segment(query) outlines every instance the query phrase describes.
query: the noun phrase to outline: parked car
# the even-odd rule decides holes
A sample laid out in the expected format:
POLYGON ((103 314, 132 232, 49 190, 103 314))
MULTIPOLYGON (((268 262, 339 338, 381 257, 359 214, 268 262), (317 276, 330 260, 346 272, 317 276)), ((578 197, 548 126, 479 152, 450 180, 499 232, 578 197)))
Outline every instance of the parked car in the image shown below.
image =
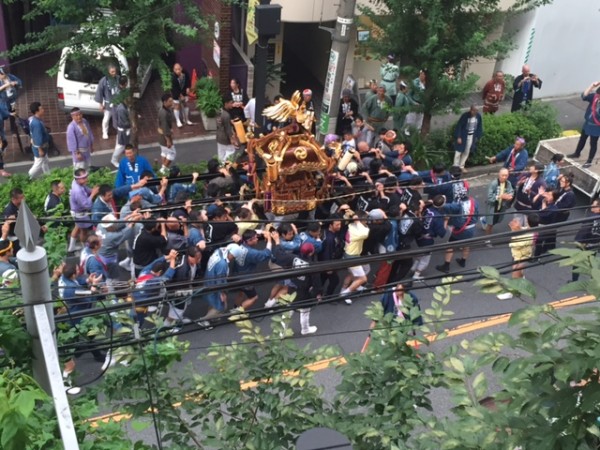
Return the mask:
MULTIPOLYGON (((121 50, 114 46, 100 50, 95 58, 78 54, 70 47, 66 47, 62 50, 57 79, 57 94, 60 109, 68 112, 74 107, 80 108, 84 114, 93 115, 102 115, 99 106, 95 99, 96 89, 99 81, 106 73, 106 69, 109 64, 114 64, 118 67, 121 74, 128 75, 127 61, 121 50)), ((152 67, 151 63, 140 63, 138 70, 138 77, 140 89, 140 96, 143 94, 151 78, 152 67)))

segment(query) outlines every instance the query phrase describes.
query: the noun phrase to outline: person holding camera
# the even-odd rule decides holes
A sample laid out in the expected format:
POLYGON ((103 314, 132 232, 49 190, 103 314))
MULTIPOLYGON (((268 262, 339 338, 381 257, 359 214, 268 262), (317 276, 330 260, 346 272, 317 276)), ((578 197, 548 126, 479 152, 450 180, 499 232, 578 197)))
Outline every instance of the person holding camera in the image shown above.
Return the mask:
POLYGON ((532 99, 534 87, 541 89, 542 85, 542 80, 537 75, 530 73, 530 68, 526 63, 522 68, 522 72, 519 76, 515 77, 513 85, 514 91, 511 112, 514 112, 519 110, 525 105, 530 103, 532 99))
POLYGON ((581 132, 581 136, 578 142, 576 150, 573 154, 567 156, 571 158, 579 158, 584 147, 588 137, 590 138, 590 149, 588 157, 582 167, 587 168, 591 166, 597 150, 598 142, 600 135, 600 81, 593 82, 582 94, 581 99, 589 103, 584 116, 585 121, 581 132))

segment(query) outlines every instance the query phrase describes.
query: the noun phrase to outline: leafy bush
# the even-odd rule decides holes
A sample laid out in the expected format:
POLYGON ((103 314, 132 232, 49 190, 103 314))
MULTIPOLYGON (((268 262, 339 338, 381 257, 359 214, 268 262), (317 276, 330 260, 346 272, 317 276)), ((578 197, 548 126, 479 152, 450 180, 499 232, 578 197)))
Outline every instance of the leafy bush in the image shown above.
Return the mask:
POLYGON ((505 73, 504 75, 505 87, 505 96, 512 96, 514 92, 513 86, 515 77, 513 75, 505 73))
POLYGON ((452 162, 453 153, 451 153, 452 143, 452 129, 442 129, 434 130, 424 137, 418 131, 414 130, 404 139, 411 144, 412 148, 411 153, 414 163, 415 168, 419 170, 428 169, 436 163, 443 163, 449 166, 452 162))
POLYGON ((213 78, 207 77, 203 77, 198 80, 194 88, 197 95, 197 107, 208 117, 215 117, 222 107, 222 99, 216 82, 213 78))
MULTIPOLYGON (((26 174, 15 174, 9 179, 7 183, 0 185, 0 198, 5 199, 7 203, 10 198, 10 191, 14 188, 20 188, 23 190, 27 204, 37 218, 45 216, 44 209, 44 204, 46 197, 51 191, 51 182, 54 180, 61 180, 69 191, 73 178, 73 168, 65 168, 53 169, 49 175, 36 180, 35 182, 31 182, 26 174)), ((103 168, 90 174, 89 179, 90 186, 102 184, 108 184, 113 185, 115 175, 107 168, 103 168)), ((63 198, 64 206, 68 212, 68 197, 66 194, 63 198)))
POLYGON ((558 112, 555 107, 548 103, 535 100, 517 113, 525 117, 534 124, 540 131, 541 139, 547 139, 561 136, 562 128, 556 118, 558 112))
POLYGON ((531 157, 534 153, 540 140, 554 138, 560 136, 561 128, 556 118, 557 112, 555 108, 549 104, 538 101, 533 103, 526 108, 518 112, 495 115, 484 114, 483 119, 483 125, 484 133, 478 145, 476 152, 471 154, 468 161, 470 165, 480 165, 486 161, 485 157, 494 155, 512 144, 517 136, 523 137, 527 143, 527 148, 531 157))
POLYGON ((448 167, 452 164, 454 152, 452 144, 453 138, 453 128, 447 128, 434 130, 428 134, 425 140, 425 147, 427 155, 436 162, 444 163, 448 167))
MULTIPOLYGON (((24 192, 26 201, 28 206, 36 217, 43 217, 46 215, 44 211, 44 203, 47 196, 51 190, 51 182, 54 180, 61 180, 69 192, 73 179, 73 171, 71 167, 65 168, 53 169, 49 175, 41 178, 32 183, 26 174, 15 174, 5 183, 0 185, 0 199, 4 199, 3 205, 9 201, 10 197, 10 191, 14 188, 21 188, 24 192)), ((109 168, 103 168, 89 174, 89 186, 104 184, 114 185, 115 175, 109 168)), ((196 164, 179 164, 182 174, 190 174, 194 172, 202 173, 206 171, 206 161, 200 161, 196 164)), ((59 215, 68 215, 69 207, 68 193, 63 196, 63 207, 62 211, 59 215)))

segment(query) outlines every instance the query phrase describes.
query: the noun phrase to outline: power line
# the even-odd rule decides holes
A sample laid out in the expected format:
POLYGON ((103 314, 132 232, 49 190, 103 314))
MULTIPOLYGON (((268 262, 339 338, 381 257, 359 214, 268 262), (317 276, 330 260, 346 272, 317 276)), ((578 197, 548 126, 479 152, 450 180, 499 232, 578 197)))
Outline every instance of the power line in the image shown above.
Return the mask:
MULTIPOLYGON (((193 333, 206 330, 238 321, 251 319, 260 320, 273 315, 303 308, 316 307, 335 302, 341 298, 337 295, 334 295, 329 298, 320 301, 315 298, 312 298, 305 301, 295 301, 290 304, 273 309, 264 308, 251 310, 247 313, 248 317, 241 317, 237 318, 238 314, 234 313, 226 314, 219 317, 219 322, 214 321, 207 325, 202 325, 195 322, 196 327, 174 333, 170 330, 180 327, 179 326, 169 327, 163 327, 155 329, 147 330, 146 336, 142 341, 147 342, 161 340, 165 338, 193 333), (162 329, 166 330, 164 334, 159 334, 162 329)), ((472 271, 471 272, 474 276, 470 278, 465 278, 434 285, 437 286, 451 286, 456 284, 472 282, 483 278, 482 274, 472 271)), ((457 321, 471 319, 477 319, 496 316, 498 314, 487 314, 489 315, 465 316, 426 322, 429 324, 442 323, 450 321, 457 321)), ((373 295, 373 291, 364 291, 345 296, 355 299, 373 295)), ((133 341, 123 337, 120 343, 111 344, 111 348, 115 348, 132 345, 133 341)), ((389 283, 382 288, 386 290, 390 290, 399 283, 405 283, 409 280, 401 280, 401 281, 389 283)), ((535 263, 535 265, 544 265, 558 261, 565 258, 557 257, 551 261, 535 263)), ((419 287, 411 287, 409 290, 413 291, 432 287, 424 285, 419 287)), ((510 268, 499 271, 502 275, 512 272, 510 268)), ((106 347, 100 345, 99 349, 105 349, 106 347)), ((335 332, 341 334, 346 334, 346 332, 335 332)), ((98 341, 99 344, 103 344, 103 341, 98 341)), ((66 348, 69 346, 61 346, 61 348, 66 348)))

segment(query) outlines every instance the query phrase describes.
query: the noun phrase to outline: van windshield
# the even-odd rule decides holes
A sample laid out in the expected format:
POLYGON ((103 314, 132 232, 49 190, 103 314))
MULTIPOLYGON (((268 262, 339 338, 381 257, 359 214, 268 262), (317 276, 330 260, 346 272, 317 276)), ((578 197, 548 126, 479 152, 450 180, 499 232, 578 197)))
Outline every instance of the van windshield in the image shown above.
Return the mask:
POLYGON ((117 58, 113 56, 103 56, 98 59, 96 59, 80 55, 70 54, 66 58, 65 65, 64 78, 71 81, 82 82, 88 84, 98 84, 101 78, 106 74, 106 70, 109 65, 114 65, 121 71, 117 58))

